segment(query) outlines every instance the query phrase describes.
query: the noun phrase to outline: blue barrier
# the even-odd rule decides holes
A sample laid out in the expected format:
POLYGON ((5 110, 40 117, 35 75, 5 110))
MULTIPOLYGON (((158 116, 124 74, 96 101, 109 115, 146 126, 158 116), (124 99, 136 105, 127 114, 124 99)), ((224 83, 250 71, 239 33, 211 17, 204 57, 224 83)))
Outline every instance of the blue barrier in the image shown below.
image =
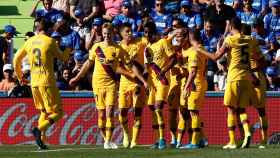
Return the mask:
MULTIPOLYGON (((93 95, 92 91, 60 91, 61 97, 66 98, 86 98, 93 97, 93 95)), ((224 93, 223 92, 219 92, 209 91, 207 92, 206 93, 206 97, 223 97, 224 93)), ((266 94, 267 97, 280 97, 280 91, 267 91, 266 94)), ((7 92, 1 91, 0 92, 0 98, 7 98, 8 96, 7 92)))

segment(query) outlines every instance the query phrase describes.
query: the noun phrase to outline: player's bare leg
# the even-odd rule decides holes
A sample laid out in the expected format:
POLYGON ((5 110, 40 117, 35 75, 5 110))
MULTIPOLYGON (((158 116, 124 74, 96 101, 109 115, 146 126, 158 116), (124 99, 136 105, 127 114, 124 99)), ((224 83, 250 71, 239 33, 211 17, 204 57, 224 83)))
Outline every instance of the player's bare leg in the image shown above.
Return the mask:
POLYGON ((227 125, 229 132, 229 143, 227 145, 223 146, 223 149, 236 149, 237 147, 235 139, 235 135, 236 121, 236 112, 235 108, 231 107, 227 107, 227 125))
POLYGON ((106 133, 106 110, 104 109, 99 109, 98 112, 98 127, 101 135, 105 143, 106 133))
POLYGON ((128 125, 128 117, 127 119, 128 113, 128 108, 121 108, 120 110, 119 117, 119 121, 121 125, 123 133, 123 146, 126 148, 128 148, 130 143, 129 140, 130 140, 129 136, 128 125))
POLYGON ((132 148, 136 146, 137 144, 140 131, 142 123, 141 119, 142 113, 142 108, 134 108, 134 122, 132 134, 132 138, 130 148, 132 148))
POLYGON ((268 121, 266 116, 266 112, 265 108, 257 108, 259 116, 260 123, 261 127, 261 146, 260 144, 259 148, 265 148, 265 144, 267 144, 268 132, 267 133, 268 125, 268 121))
POLYGON ((176 146, 177 142, 176 136, 177 126, 177 117, 178 109, 176 108, 174 109, 169 109, 169 124, 171 137, 171 141, 170 145, 174 147, 176 146))

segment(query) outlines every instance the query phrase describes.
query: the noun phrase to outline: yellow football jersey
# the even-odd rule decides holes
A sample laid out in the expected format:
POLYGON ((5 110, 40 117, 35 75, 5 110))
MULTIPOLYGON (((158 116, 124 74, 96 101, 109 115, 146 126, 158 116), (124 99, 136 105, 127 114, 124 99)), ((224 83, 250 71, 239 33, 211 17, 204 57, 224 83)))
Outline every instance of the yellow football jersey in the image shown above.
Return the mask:
POLYGON ((253 55, 257 54, 257 55, 262 58, 265 56, 262 54, 257 41, 255 40, 257 39, 252 39, 252 43, 251 44, 253 49, 254 49, 252 53, 253 53, 251 56, 250 61, 250 65, 252 70, 256 70, 259 66, 258 65, 258 61, 255 61, 257 60, 253 58, 253 55))
MULTIPOLYGON (((147 47, 146 48, 150 54, 151 56, 148 58, 145 57, 145 63, 152 63, 156 64, 161 70, 163 68, 165 63, 169 60, 169 57, 175 54, 174 50, 173 50, 170 42, 167 41, 169 40, 164 39, 160 39, 160 40, 152 44, 148 43, 147 47)), ((152 78, 156 78, 156 74, 149 68, 149 72, 152 74, 152 78)))
MULTIPOLYGON (((129 71, 131 68, 131 61, 133 60, 137 62, 144 68, 144 50, 147 44, 147 40, 144 38, 139 38, 134 40, 130 43, 128 45, 123 42, 120 43, 120 46, 127 52, 128 58, 126 62, 125 66, 129 71)), ((121 77, 120 84, 130 85, 131 84, 135 83, 134 81, 122 75, 121 77)))
MULTIPOLYGON (((62 60, 65 61, 68 59, 70 51, 62 52, 59 48, 55 40, 45 35, 40 34, 33 37, 26 41, 24 45, 16 54, 14 58, 14 65, 16 65, 21 62, 22 58, 23 58, 27 55, 30 66, 31 72, 31 85, 32 87, 43 86, 55 86, 56 84, 54 72, 54 58, 57 58, 62 60)), ((20 66, 16 66, 15 70, 17 75, 21 75, 21 68, 20 66)))
MULTIPOLYGON (((207 63, 207 57, 205 55, 196 52, 194 47, 190 47, 187 51, 184 52, 185 55, 183 56, 187 56, 187 66, 189 73, 193 67, 195 67, 197 68, 197 72, 195 77, 194 82, 198 82, 203 83, 206 78, 206 73, 207 67, 206 69, 207 63)), ((204 49, 203 47, 202 49, 204 49)))
POLYGON ((228 71, 228 76, 227 80, 228 82, 232 81, 243 80, 248 80, 249 73, 250 67, 250 56, 251 56, 255 46, 251 37, 249 36, 239 34, 235 34, 235 35, 228 36, 225 40, 225 44, 231 49, 229 53, 227 53, 228 55, 229 66, 228 71))
POLYGON ((104 42, 100 42, 95 44, 94 44, 89 53, 89 60, 93 61, 95 64, 93 73, 92 82, 94 88, 101 88, 105 86, 114 86, 116 82, 115 81, 106 71, 102 65, 110 66, 112 68, 113 72, 114 73, 115 73, 117 68, 120 64, 121 63, 125 63, 125 60, 127 56, 125 50, 121 48, 122 47, 116 44, 115 43, 109 46, 105 45, 105 43, 104 42), (98 47, 101 48, 104 54, 105 58, 102 58, 98 57, 96 51, 98 47))

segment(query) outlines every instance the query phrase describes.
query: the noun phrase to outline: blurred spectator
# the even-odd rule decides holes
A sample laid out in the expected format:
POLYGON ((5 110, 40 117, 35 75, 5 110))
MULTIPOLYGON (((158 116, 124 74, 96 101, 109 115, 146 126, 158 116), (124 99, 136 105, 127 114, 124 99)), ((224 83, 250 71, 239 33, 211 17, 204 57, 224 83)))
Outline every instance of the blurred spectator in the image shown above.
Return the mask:
POLYGON ((267 35, 264 28, 264 23, 262 19, 258 18, 253 24, 252 27, 252 35, 251 33, 252 37, 253 37, 257 40, 259 45, 262 52, 263 53, 269 50, 268 49, 268 48, 266 44, 265 40, 267 36, 267 35))
POLYGON ((21 84, 17 82, 17 83, 10 91, 9 89, 8 96, 11 97, 31 97, 32 95, 30 84, 29 84, 30 82, 30 65, 25 64, 27 65, 22 65, 23 78, 27 81, 29 81, 29 82, 29 83, 25 83, 21 85, 21 84))
POLYGON ((224 0, 215 0, 215 4, 214 6, 210 6, 207 8, 205 14, 204 12, 205 17, 204 19, 208 18, 214 21, 216 28, 219 32, 223 33, 227 32, 226 28, 229 24, 230 19, 231 19, 236 16, 236 14, 233 8, 229 6, 224 4, 224 0))
POLYGON ((269 85, 268 90, 271 91, 279 91, 280 89, 280 81, 278 76, 279 74, 277 67, 273 66, 269 66, 271 67, 267 67, 266 72, 269 85))
POLYGON ((241 6, 241 2, 243 1, 239 0, 224 0, 224 3, 227 5, 232 7, 233 9, 238 10, 241 6))
POLYGON ((201 3, 199 0, 192 0, 193 4, 192 2, 192 6, 191 10, 196 13, 201 15, 204 11, 206 8, 206 4, 201 3))
POLYGON ((91 32, 86 35, 86 46, 85 46, 88 51, 90 50, 94 43, 99 42, 103 41, 102 40, 102 29, 101 29, 103 22, 102 18, 95 18, 92 24, 91 32))
POLYGON ((99 3, 102 3, 98 1, 100 0, 71 0, 69 1, 70 5, 70 16, 75 19, 78 24, 81 25, 84 23, 87 23, 91 21, 93 17, 98 15, 99 9, 99 3), (81 19, 75 16, 75 11, 76 9, 80 9, 84 14, 85 15, 83 19, 81 19))
POLYGON ((218 61, 221 66, 221 69, 215 73, 214 78, 214 90, 217 91, 224 91, 226 86, 227 74, 227 62, 225 57, 222 58, 218 61))
POLYGON ((4 77, 0 83, 0 90, 4 91, 8 91, 15 87, 16 85, 15 79, 13 77, 13 69, 11 64, 5 64, 3 67, 3 71, 4 77))
POLYGON ((14 50, 14 43, 13 38, 16 34, 16 28, 14 26, 10 25, 6 25, 4 28, 4 32, 3 36, 6 42, 6 46, 3 48, 5 48, 7 52, 3 54, 5 56, 3 57, 4 63, 11 63, 13 62, 14 50))
POLYGON ((178 0, 167 0, 165 3, 165 9, 167 13, 173 14, 177 13, 180 7, 180 1, 178 0))
MULTIPOLYGON (((72 29, 77 32, 78 32, 81 38, 84 39, 85 39, 86 35, 87 34, 88 34, 90 30, 89 28, 91 27, 89 27, 84 24, 80 24, 76 22, 75 22, 71 25, 71 29, 72 29)), ((76 9, 74 12, 75 16, 81 20, 85 17, 85 15, 81 9, 76 9)))
POLYGON ((133 16, 132 11, 132 7, 131 3, 127 0, 123 1, 121 9, 121 14, 118 15, 113 18, 112 25, 117 27, 114 28, 117 29, 122 25, 122 24, 127 23, 131 24, 133 33, 134 32, 137 32, 138 28, 139 24, 140 26, 141 21, 140 17, 136 16, 133 16))
POLYGON ((280 47, 280 45, 279 45, 277 40, 276 39, 275 33, 270 33, 270 34, 266 39, 267 44, 268 46, 268 50, 265 54, 265 55, 268 65, 273 66, 275 66, 276 58, 276 54, 278 50, 280 47))
POLYGON ((245 24, 252 25, 256 20, 258 16, 258 11, 253 8, 252 7, 252 0, 244 0, 243 2, 243 6, 242 10, 237 12, 237 16, 240 18, 242 23, 245 24))
POLYGON ((157 28, 157 32, 161 35, 167 35, 170 30, 171 30, 172 22, 172 15, 167 13, 166 12, 164 6, 165 6, 164 1, 165 0, 156 0, 154 6, 155 4, 155 9, 152 10, 150 15, 152 19, 153 19, 155 23, 157 28))
POLYGON ((42 17, 46 19, 46 21, 54 23, 58 20, 57 19, 61 18, 63 16, 63 12, 58 10, 54 8, 52 8, 53 0, 37 0, 31 11, 30 16, 32 17, 39 18, 37 17, 42 17), (44 2, 43 3, 44 8, 42 9, 38 9, 37 11, 37 8, 40 2, 44 2))
POLYGON ((121 11, 121 7, 123 0, 104 0, 104 4, 106 11, 104 16, 103 14, 103 18, 109 21, 112 21, 115 16, 119 15, 121 11))
POLYGON ((55 24, 55 31, 61 34, 61 37, 60 46, 62 49, 63 50, 65 48, 71 48, 73 50, 77 50, 81 49, 80 37, 78 32, 75 31, 70 28, 69 17, 65 16, 65 17, 55 24))
POLYGON ((203 19, 202 21, 201 15, 196 13, 191 10, 192 4, 190 0, 183 0, 180 5, 181 9, 180 10, 180 15, 179 13, 178 18, 182 20, 188 28, 193 29, 201 29, 203 24, 203 19))
POLYGON ((264 17, 264 26, 267 32, 267 33, 274 32, 280 32, 280 1, 278 0, 272 0, 271 2, 271 6, 272 12, 268 14, 264 17))
POLYGON ((267 14, 269 7, 269 0, 253 0, 253 1, 252 5, 255 10, 257 10, 259 15, 263 17, 267 14))
MULTIPOLYGON (((214 30, 214 22, 210 20, 206 20, 204 25, 204 29, 202 30, 201 31, 201 38, 203 41, 204 46, 207 51, 211 53, 215 53, 216 52, 217 44, 221 35, 214 30)), ((207 72, 208 90, 214 90, 214 84, 213 79, 214 81, 214 75, 217 70, 217 65, 215 61, 210 60, 208 61, 207 72)))
MULTIPOLYGON (((4 69, 3 68, 4 62, 4 61, 6 62, 8 61, 5 61, 8 55, 8 44, 5 37, 6 36, 5 34, 2 36, 0 36, 0 70, 4 69)), ((3 77, 3 75, 2 71, 0 73, 0 81, 3 77)))
POLYGON ((52 7, 56 9, 64 12, 69 14, 70 12, 70 5, 69 0, 53 0, 53 4, 52 7))
POLYGON ((57 82, 57 86, 59 89, 60 90, 69 90, 73 89, 69 86, 69 82, 72 76, 71 70, 67 67, 65 67, 62 69, 62 73, 59 78, 57 82))
POLYGON ((85 62, 86 56, 85 58, 86 54, 86 53, 80 50, 76 50, 74 53, 74 57, 75 65, 74 69, 72 71, 73 74, 76 74, 80 71, 82 67, 84 62, 85 62))

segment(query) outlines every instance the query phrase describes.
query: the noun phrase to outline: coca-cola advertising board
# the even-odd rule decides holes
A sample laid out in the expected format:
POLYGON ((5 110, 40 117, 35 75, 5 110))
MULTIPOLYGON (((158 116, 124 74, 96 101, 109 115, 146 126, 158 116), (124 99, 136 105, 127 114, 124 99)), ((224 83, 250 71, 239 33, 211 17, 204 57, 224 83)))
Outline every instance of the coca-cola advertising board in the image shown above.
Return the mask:
MULTIPOLYGON (((49 144, 58 144, 62 145, 69 144, 102 144, 102 138, 98 131, 97 122, 97 111, 95 107, 95 102, 93 98, 63 98, 64 116, 59 122, 49 128, 46 133, 49 144)), ((0 144, 31 144, 34 140, 31 131, 32 127, 37 125, 37 121, 40 113, 34 108, 32 98, 0 98, 0 144)), ((200 113, 203 121, 205 134, 207 135, 210 144, 224 144, 228 141, 226 121, 226 111, 223 105, 223 99, 220 97, 207 97, 204 105, 200 113)), ((280 130, 280 107, 279 109, 280 98, 272 97, 267 99, 267 113, 269 121, 269 134, 280 130)), ((139 144, 150 144, 154 142, 153 133, 151 126, 151 114, 148 108, 145 106, 142 119, 143 123, 139 140, 139 144)), ((116 109, 115 116, 115 127, 113 136, 113 140, 117 143, 121 143, 122 137, 121 128, 117 120, 118 113, 116 109)), ((254 124, 258 119, 257 114, 254 108, 250 107, 247 111, 248 111, 251 124, 254 124)), ((168 107, 165 107, 164 113, 166 125, 165 135, 168 141, 170 137, 168 130, 168 107)), ((131 108, 129 115, 129 126, 132 127, 133 119, 133 112, 131 108)), ((257 130, 254 136, 254 142, 259 142, 259 132, 257 130)), ((187 142, 186 137, 183 142, 187 142)))

